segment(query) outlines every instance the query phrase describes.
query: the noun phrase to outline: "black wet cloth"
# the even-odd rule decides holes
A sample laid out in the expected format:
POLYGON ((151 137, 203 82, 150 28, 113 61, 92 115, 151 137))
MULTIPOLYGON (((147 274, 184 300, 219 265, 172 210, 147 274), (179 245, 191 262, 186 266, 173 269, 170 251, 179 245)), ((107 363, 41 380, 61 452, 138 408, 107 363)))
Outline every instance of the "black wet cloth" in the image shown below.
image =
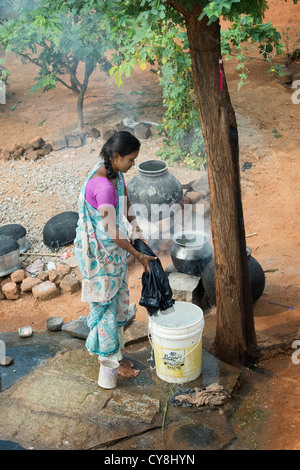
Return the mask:
MULTIPOLYGON (((152 315, 159 310, 166 310, 173 307, 174 301, 172 298, 172 291, 170 287, 168 279, 163 269, 159 258, 149 261, 150 273, 147 271, 142 274, 142 291, 139 305, 144 306, 148 311, 149 315, 152 315)), ((148 245, 140 239, 136 239, 133 244, 134 248, 138 251, 149 256, 156 256, 148 245)))

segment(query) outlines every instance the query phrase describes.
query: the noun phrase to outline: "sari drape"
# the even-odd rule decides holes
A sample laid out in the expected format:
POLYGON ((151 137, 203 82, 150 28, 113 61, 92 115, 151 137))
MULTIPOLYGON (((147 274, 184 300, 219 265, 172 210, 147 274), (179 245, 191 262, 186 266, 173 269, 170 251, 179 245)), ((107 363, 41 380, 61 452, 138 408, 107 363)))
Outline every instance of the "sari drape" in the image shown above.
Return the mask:
MULTIPOLYGON (((90 313, 87 320, 90 332, 86 341, 86 346, 89 352, 105 357, 115 354, 119 349, 120 345, 118 332, 118 328, 126 324, 129 303, 128 280, 128 270, 126 260, 128 255, 127 251, 118 246, 110 237, 106 231, 100 212, 89 204, 85 198, 86 184, 103 163, 98 163, 90 173, 81 188, 78 205, 79 217, 74 243, 75 247, 75 253, 82 276, 82 288, 81 301, 90 303, 90 313)), ((118 201, 116 209, 117 226, 124 236, 128 236, 127 226, 124 215, 124 180, 121 172, 117 180, 117 187, 118 201)))

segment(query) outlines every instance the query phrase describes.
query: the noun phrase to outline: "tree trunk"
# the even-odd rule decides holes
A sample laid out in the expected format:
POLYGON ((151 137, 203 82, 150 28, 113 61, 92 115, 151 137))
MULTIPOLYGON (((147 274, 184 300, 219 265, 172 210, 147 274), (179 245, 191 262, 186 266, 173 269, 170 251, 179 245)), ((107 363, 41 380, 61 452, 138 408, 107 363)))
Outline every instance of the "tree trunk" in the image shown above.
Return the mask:
POLYGON ((86 60, 85 65, 84 80, 82 85, 80 85, 80 90, 77 101, 78 124, 78 131, 80 134, 83 133, 84 127, 83 106, 84 98, 88 86, 89 78, 92 73, 94 69, 93 60, 86 60))
POLYGON ((256 339, 253 314, 253 306, 246 251, 246 246, 240 184, 238 133, 235 115, 228 91, 223 66, 219 62, 221 57, 219 20, 207 26, 208 17, 198 20, 201 13, 200 6, 191 11, 185 10, 180 2, 170 0, 168 3, 181 13, 185 18, 192 62, 193 81, 207 155, 207 167, 210 193, 212 237, 214 248, 217 322, 213 354, 230 364, 244 364, 254 359, 256 347, 256 339))

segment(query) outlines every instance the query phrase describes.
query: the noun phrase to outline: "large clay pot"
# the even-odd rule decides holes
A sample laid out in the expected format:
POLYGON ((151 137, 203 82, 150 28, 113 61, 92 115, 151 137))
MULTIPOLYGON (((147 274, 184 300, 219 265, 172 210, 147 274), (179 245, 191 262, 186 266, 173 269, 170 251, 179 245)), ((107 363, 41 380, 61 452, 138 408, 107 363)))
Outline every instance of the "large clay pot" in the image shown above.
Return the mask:
POLYGON ((175 176, 168 171, 168 166, 166 162, 159 160, 149 160, 139 164, 137 168, 138 172, 129 182, 127 185, 127 190, 129 198, 131 204, 142 204, 145 208, 145 218, 150 219, 152 207, 154 205, 166 205, 171 206, 176 203, 181 204, 183 197, 183 192, 181 184, 175 176))
MULTIPOLYGON (((247 246, 247 255, 249 271, 251 291, 252 293, 253 302, 257 301, 263 293, 265 285, 265 276, 262 268, 255 258, 254 259, 251 255, 252 250, 247 246)), ((203 287, 209 299, 214 306, 216 304, 215 287, 214 259, 212 259, 207 265, 202 274, 202 281, 203 287)))
POLYGON ((178 271, 187 274, 195 275, 202 273, 208 263, 209 263, 213 256, 213 250, 209 243, 210 235, 204 232, 186 230, 173 235, 173 245, 170 253, 173 264, 178 271))

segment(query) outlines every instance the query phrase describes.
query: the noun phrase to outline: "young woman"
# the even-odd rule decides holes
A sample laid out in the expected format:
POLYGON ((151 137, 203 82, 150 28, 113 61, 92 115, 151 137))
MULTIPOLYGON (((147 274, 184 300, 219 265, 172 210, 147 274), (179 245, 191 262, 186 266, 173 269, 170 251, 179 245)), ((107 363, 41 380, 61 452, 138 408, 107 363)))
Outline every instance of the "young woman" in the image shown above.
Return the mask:
POLYGON ((86 344, 87 349, 90 353, 97 354, 99 358, 108 358, 118 360, 120 364, 119 374, 124 377, 136 377, 140 372, 133 368, 133 363, 122 359, 121 349, 124 347, 123 328, 126 323, 129 305, 128 272, 126 260, 129 253, 133 254, 143 266, 144 270, 149 269, 149 261, 157 258, 142 254, 133 247, 131 241, 142 236, 142 232, 137 225, 135 215, 129 215, 131 206, 128 198, 123 175, 134 165, 140 149, 140 143, 138 139, 128 132, 117 132, 103 145, 100 155, 103 159, 91 172, 82 187, 79 199, 79 218, 75 242, 75 251, 82 277, 82 301, 90 303, 90 312, 87 323, 90 329, 86 344), (128 222, 132 225, 132 234, 130 242, 128 235, 128 222))

